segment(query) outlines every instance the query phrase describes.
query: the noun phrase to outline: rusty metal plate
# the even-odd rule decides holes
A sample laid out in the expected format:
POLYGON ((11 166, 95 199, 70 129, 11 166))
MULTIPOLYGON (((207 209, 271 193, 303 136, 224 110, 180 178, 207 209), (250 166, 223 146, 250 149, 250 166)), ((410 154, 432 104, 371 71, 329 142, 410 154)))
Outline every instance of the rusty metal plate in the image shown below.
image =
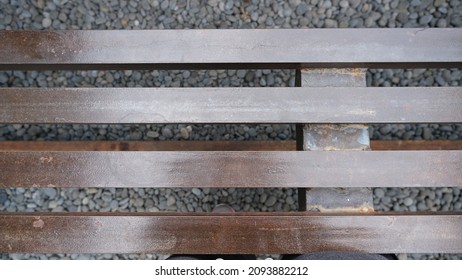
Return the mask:
POLYGON ((368 125, 355 124, 345 125, 347 124, 331 125, 311 125, 309 124, 304 126, 304 150, 309 151, 328 151, 351 150, 359 150, 361 151, 370 150, 370 143, 368 125))
POLYGON ((350 68, 338 69, 318 69, 302 69, 301 74, 301 85, 304 87, 366 87, 366 73, 367 69, 350 68))

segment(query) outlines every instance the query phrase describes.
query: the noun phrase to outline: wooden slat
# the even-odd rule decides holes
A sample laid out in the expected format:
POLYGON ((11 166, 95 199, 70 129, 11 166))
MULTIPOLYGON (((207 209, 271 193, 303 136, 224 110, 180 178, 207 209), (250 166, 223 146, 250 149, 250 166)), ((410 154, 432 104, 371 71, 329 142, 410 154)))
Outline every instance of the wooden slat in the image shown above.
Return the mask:
POLYGON ((453 123, 462 122, 462 87, 433 88, 328 88, 321 88, 130 88, 4 88, 0 89, 0 123, 7 123, 392 123, 423 123, 427 122, 442 123, 453 123))
POLYGON ((400 140, 376 140, 371 142, 371 146, 372 150, 383 150, 381 151, 390 150, 462 150, 462 141, 460 140, 413 140, 406 140, 408 141, 400 140))
POLYGON ((88 69, 157 68, 161 69, 210 68, 236 68, 249 67, 253 68, 340 67, 386 68, 391 67, 462 67, 462 29, 390 29, 349 29, 247 30, 165 30, 121 31, 0 31, 0 70, 61 69, 88 69))
POLYGON ((0 141, 0 151, 295 151, 295 141, 0 141))
POLYGON ((197 214, 164 213, 146 214, 73 213, 1 213, 0 218, 0 252, 49 253, 155 253, 169 254, 174 253, 184 254, 188 253, 253 254, 275 253, 282 254, 290 254, 323 251, 358 251, 372 253, 462 253, 462 215, 448 214, 406 214, 342 215, 330 215, 289 213, 197 214))
POLYGON ((0 152, 0 187, 149 187, 237 187, 282 187, 287 188, 310 187, 365 187, 369 186, 382 187, 451 187, 462 186, 462 151, 433 151, 419 152, 415 151, 395 152, 280 152, 273 152, 0 152))
MULTIPOLYGON (((0 141, 0 151, 296 151, 296 143, 292 140, 284 141, 0 141)), ((376 151, 395 150, 462 150, 462 140, 371 140, 371 149, 376 151)))

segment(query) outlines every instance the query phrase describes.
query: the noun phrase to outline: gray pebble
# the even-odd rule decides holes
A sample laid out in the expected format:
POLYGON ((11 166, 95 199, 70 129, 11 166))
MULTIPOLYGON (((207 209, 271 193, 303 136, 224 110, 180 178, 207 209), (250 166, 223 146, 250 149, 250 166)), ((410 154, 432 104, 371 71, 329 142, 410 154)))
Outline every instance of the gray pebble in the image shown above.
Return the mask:
POLYGON ((176 201, 175 197, 171 195, 171 196, 168 197, 167 202, 167 206, 171 206, 175 205, 176 201))
POLYGON ((421 17, 420 16, 419 23, 419 24, 423 25, 427 25, 433 18, 434 17, 430 14, 427 14, 425 15, 421 17))
POLYGON ((188 139, 189 137, 189 133, 187 129, 185 128, 181 128, 180 131, 180 136, 184 139, 188 139))
POLYGON ((413 199, 408 197, 409 198, 405 198, 404 201, 404 205, 409 206, 411 206, 414 202, 414 200, 413 199))
POLYGON ((166 138, 166 139, 170 139, 173 138, 173 133, 170 128, 166 127, 162 128, 162 136, 166 138))
POLYGON ((51 26, 52 22, 50 18, 45 17, 42 21, 42 26, 45 28, 49 28, 51 26))
POLYGON ((343 1, 340 1, 339 5, 341 6, 339 7, 345 8, 349 6, 349 4, 347 0, 342 0, 343 1))
POLYGON ((298 16, 301 16, 305 14, 308 8, 307 4, 303 2, 301 3, 297 6, 295 11, 298 16))
POLYGON ((57 193, 56 189, 54 188, 45 188, 44 187, 43 192, 49 199, 54 199, 56 197, 57 193))
POLYGON ((374 195, 379 198, 380 198, 384 197, 385 193, 385 191, 381 188, 375 188, 374 191, 374 195))
POLYGON ((338 24, 336 20, 330 19, 326 19, 324 23, 325 25, 325 27, 329 28, 333 28, 338 27, 338 24))
POLYGON ((276 197, 271 195, 271 196, 268 197, 265 203, 266 206, 269 207, 273 206, 277 201, 277 198, 276 197))
POLYGON ((159 137, 159 133, 155 131, 148 131, 146 134, 147 137, 152 138, 157 138, 159 137))
POLYGON ((1 189, 0 190, 0 207, 3 206, 4 203, 8 200, 8 196, 5 190, 1 189))
POLYGON ((58 202, 53 200, 54 201, 50 201, 48 204, 48 208, 53 209, 58 207, 58 202))
POLYGON ((0 84, 6 84, 8 81, 8 77, 5 73, 1 73, 0 71, 0 84))

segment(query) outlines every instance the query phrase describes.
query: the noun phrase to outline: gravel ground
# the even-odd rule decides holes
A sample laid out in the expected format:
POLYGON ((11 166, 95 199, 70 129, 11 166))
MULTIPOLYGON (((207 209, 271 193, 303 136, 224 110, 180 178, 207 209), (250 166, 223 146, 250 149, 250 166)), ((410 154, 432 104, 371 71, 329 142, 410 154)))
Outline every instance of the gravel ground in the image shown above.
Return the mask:
MULTIPOLYGON (((245 0, 241 1, 197 0, 93 1, 71 1, 65 0, 43 1, 0 0, 0 30, 37 29, 172 29, 195 28, 278 28, 413 27, 462 27, 462 5, 460 1, 428 0, 399 1, 383 0, 372 1, 352 0, 273 1, 245 0)), ((294 189, 246 189, 188 189, 66 189, 0 189, 0 211, 94 211, 147 212, 168 211, 197 212, 210 211, 217 203, 228 203, 239 211, 294 211, 298 200, 294 189)), ((0 87, 77 87, 153 87, 266 86, 295 86, 294 70, 220 70, 198 71, 128 71, 0 71, 0 87)), ((239 140, 278 140, 295 139, 294 125, 194 125, 190 124, 168 125, 0 125, 0 140, 239 140)), ((461 188, 431 188, 413 189, 375 188, 374 193, 374 205, 377 210, 412 211, 462 210, 461 188)), ((379 69, 367 71, 367 86, 461 86, 461 69, 379 69)), ((462 124, 443 124, 393 125, 386 124, 370 126, 371 139, 462 139, 462 124)), ((59 255, 0 254, 0 259, 16 258, 63 259, 158 259, 166 256, 149 254, 59 255)), ((399 258, 460 259, 462 255, 435 254, 431 255, 399 254, 399 258)))

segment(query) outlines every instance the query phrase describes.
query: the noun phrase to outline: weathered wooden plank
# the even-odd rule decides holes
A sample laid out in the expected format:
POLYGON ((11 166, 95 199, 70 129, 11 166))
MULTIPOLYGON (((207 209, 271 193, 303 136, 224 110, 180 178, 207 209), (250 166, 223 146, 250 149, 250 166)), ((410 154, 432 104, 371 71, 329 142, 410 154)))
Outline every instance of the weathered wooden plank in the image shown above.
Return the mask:
POLYGON ((338 29, 248 30, 182 30, 78 31, 74 30, 60 31, 0 31, 0 70, 61 69, 133 69, 238 68, 250 68, 343 67, 382 68, 393 67, 462 67, 462 30, 456 28, 420 29, 390 29, 338 29))
POLYGON ((130 88, 0 88, 0 123, 389 123, 393 122, 400 123, 453 123, 462 122, 462 87, 437 88, 323 88, 130 88))
POLYGON ((291 151, 295 151, 295 141, 0 141, 0 151, 291 151))
POLYGON ((395 152, 347 152, 341 151, 331 152, 317 151, 309 152, 280 152, 273 152, 0 152, 0 187, 145 187, 149 188, 162 187, 236 187, 281 187, 288 188, 311 187, 365 187, 369 186, 382 187, 451 187, 462 186, 462 151, 433 151, 419 152, 415 151, 395 152))
POLYGON ((411 214, 333 215, 286 213, 257 213, 229 214, 223 213, 195 214, 166 213, 144 214, 74 213, 1 213, 0 218, 0 252, 47 253, 112 253, 215 254, 262 254, 267 253, 290 254, 323 251, 357 251, 373 253, 462 253, 462 215, 443 213, 411 214))
POLYGON ((383 150, 381 151, 390 150, 462 150, 462 140, 406 140, 376 140, 371 142, 371 146, 372 150, 383 150))
MULTIPOLYGON (((195 141, 190 141, 0 141, 0 151, 296 151, 296 144, 294 140, 280 141, 195 141)), ((395 150, 462 150, 462 140, 375 140, 371 140, 371 149, 376 151, 395 150)))

